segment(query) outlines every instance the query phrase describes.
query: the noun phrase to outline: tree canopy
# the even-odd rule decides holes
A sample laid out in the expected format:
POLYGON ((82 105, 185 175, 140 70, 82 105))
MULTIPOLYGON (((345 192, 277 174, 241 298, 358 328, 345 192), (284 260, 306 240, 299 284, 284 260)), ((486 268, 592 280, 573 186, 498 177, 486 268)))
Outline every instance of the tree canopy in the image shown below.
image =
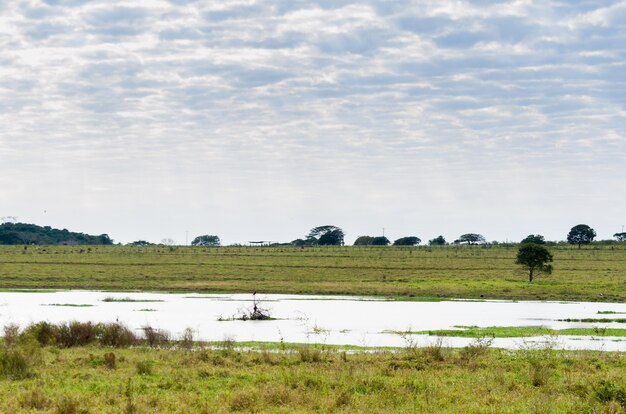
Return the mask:
POLYGON ((529 275, 529 282, 533 281, 534 277, 539 275, 540 273, 551 274, 553 270, 552 264, 548 264, 553 261, 553 255, 543 246, 532 243, 527 243, 521 245, 518 251, 516 259, 516 264, 518 264, 528 271, 529 275))
POLYGON ((71 232, 66 229, 55 229, 48 226, 39 226, 34 224, 6 222, 0 225, 0 244, 9 245, 24 244, 47 245, 110 245, 114 243, 107 234, 95 235, 90 235, 83 233, 71 232))
POLYGON ((421 239, 415 236, 406 236, 408 237, 403 237, 398 239, 394 241, 393 245, 396 246, 412 246, 419 245, 421 241, 421 239))
POLYGON ((429 245, 445 245, 448 243, 442 235, 439 235, 439 236, 433 239, 429 240, 429 245))
POLYGON ((195 237, 191 243, 192 246, 220 246, 221 242, 219 237, 215 235, 203 235, 195 237))
POLYGON ((307 240, 311 241, 313 244, 322 245, 344 245, 344 237, 345 235, 342 229, 336 226, 332 225, 324 225, 312 228, 307 237, 307 240))
POLYGON ((619 241, 626 241, 626 232, 622 232, 620 233, 616 233, 612 236, 614 237, 619 241))
POLYGON ((485 243, 486 241, 485 237, 480 234, 470 233, 469 233, 461 235, 456 241, 455 239, 455 244, 460 244, 465 243, 469 245, 477 244, 481 243, 485 243))
POLYGON ((372 240, 373 242, 374 237, 370 236, 359 236, 355 241, 353 245, 356 246, 363 246, 372 245, 372 240))
POLYGON ((538 234, 534 235, 535 234, 531 234, 527 236, 521 241, 522 244, 527 243, 531 243, 538 244, 542 245, 545 244, 545 240, 544 236, 538 234))
POLYGON ((377 246, 386 246, 390 244, 391 243, 389 239, 387 237, 383 236, 377 236, 379 237, 374 237, 371 244, 377 246))
POLYGON ((589 226, 585 224, 580 224, 571 228, 570 232, 568 233, 567 238, 568 243, 573 244, 577 244, 580 249, 582 244, 588 244, 592 242, 596 235, 596 231, 589 226))

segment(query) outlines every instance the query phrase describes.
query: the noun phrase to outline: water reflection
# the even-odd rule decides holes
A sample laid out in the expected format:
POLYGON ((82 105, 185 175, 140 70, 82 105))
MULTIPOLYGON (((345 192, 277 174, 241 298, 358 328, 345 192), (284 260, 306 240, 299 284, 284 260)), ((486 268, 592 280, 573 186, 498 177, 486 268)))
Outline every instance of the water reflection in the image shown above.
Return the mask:
MULTIPOLYGON (((609 318, 613 315, 600 312, 614 312, 618 314, 626 312, 626 304, 569 302, 454 301, 430 302, 404 302, 367 298, 323 296, 275 295, 257 295, 276 320, 266 321, 241 321, 233 319, 252 306, 252 295, 234 294, 182 294, 79 291, 58 291, 54 292, 0 292, 0 325, 16 323, 22 326, 38 321, 63 322, 71 320, 101 322, 120 321, 135 329, 148 325, 169 331, 175 336, 180 336, 185 328, 191 327, 200 340, 217 341, 230 338, 240 341, 256 341, 318 343, 379 347, 384 346, 430 345, 436 338, 420 335, 398 335, 389 331, 416 331, 450 329, 459 326, 543 326, 556 329, 601 326, 596 323, 577 323, 558 321, 559 319, 609 318)), ((556 347, 570 349, 585 349, 626 351, 626 338, 560 336, 556 338, 502 338, 494 340, 493 346, 511 348, 528 347, 548 341, 556 341, 556 347)), ((444 346, 465 346, 473 340, 465 338, 444 338, 444 346)), ((601 328, 626 328, 626 324, 602 323, 601 328)))

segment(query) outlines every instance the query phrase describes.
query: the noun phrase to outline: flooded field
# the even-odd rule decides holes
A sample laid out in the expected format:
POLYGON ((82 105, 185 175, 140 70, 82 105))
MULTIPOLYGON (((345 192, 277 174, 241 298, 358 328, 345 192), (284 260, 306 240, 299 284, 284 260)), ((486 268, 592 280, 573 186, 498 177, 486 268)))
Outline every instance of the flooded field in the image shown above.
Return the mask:
MULTIPOLYGON (((187 328, 192 328, 198 340, 217 341, 228 339, 240 341, 319 343, 375 347, 390 346, 426 346, 437 340, 436 336, 399 333, 472 327, 486 327, 541 326, 553 329, 582 328, 594 328, 598 334, 589 336, 561 336, 515 338, 496 338, 491 346, 511 348, 530 347, 548 341, 558 348, 626 351, 626 337, 612 337, 602 333, 604 329, 626 328, 626 323, 614 322, 599 324, 597 320, 626 318, 626 304, 575 302, 466 301, 416 302, 390 301, 374 298, 325 296, 275 295, 256 295, 260 306, 268 311, 273 320, 259 321, 236 320, 243 314, 249 313, 253 306, 252 295, 234 294, 179 294, 87 291, 22 291, 0 293, 0 325, 16 323, 22 326, 38 321, 61 322, 67 321, 122 322, 135 330, 147 325, 168 331, 176 338, 187 328), (567 322, 563 319, 576 320, 593 319, 593 322, 567 322)), ((446 337, 442 340, 445 346, 464 346, 472 342, 473 338, 446 337)))

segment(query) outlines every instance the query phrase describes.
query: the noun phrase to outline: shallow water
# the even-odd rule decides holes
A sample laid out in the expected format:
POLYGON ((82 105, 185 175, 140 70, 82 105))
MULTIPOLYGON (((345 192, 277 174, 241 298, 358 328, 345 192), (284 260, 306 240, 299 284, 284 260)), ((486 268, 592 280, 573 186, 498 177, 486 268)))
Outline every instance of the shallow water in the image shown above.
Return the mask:
MULTIPOLYGON (((407 338, 387 331, 414 331, 448 329, 458 326, 544 326, 557 329, 576 327, 626 328, 626 324, 612 323, 577 323, 559 322, 558 319, 607 318, 626 317, 626 315, 599 315, 597 311, 610 311, 626 313, 626 304, 570 302, 455 301, 429 302, 404 302, 352 297, 286 295, 257 295, 262 307, 267 308, 275 321, 218 321, 240 315, 252 307, 252 295, 238 294, 181 294, 78 291, 57 291, 53 292, 0 292, 0 325, 17 322, 21 327, 37 321, 63 322, 72 320, 100 322, 121 321, 136 330, 146 325, 169 331, 176 338, 188 327, 194 329, 197 340, 218 341, 228 338, 238 341, 256 341, 316 343, 378 347, 385 346, 429 345, 435 342, 436 338, 423 335, 411 335, 407 338), (105 298, 148 300, 154 302, 105 302, 105 298), (84 307, 50 306, 57 304, 92 305, 84 307)), ((626 351, 626 338, 558 336, 554 345, 559 348, 626 351)), ((511 348, 539 346, 556 338, 502 338, 494 340, 493 346, 511 348)), ((466 346, 473 339, 445 337, 442 342, 446 346, 466 346)))

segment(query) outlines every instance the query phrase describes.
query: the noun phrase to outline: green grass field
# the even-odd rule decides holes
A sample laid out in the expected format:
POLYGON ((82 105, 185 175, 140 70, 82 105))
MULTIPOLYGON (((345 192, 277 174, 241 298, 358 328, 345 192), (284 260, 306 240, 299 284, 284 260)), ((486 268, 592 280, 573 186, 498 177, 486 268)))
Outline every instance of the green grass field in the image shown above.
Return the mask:
MULTIPOLYGON (((73 346, 66 342, 56 345, 41 345, 37 336, 10 330, 7 339, 0 341, 0 412, 72 414, 84 413, 306 413, 310 412, 339 413, 436 413, 626 413, 626 353, 556 351, 546 347, 509 351, 489 348, 479 342, 461 349, 448 349, 436 341, 424 348, 348 353, 337 348, 320 345, 274 345, 273 349, 242 350, 229 341, 209 347, 188 342, 168 343, 154 348, 139 344, 128 347, 105 346, 101 343, 73 346)), ((81 331, 77 329, 75 339, 81 340, 81 331)))
POLYGON ((555 273, 549 276, 541 276, 530 285, 526 275, 513 263, 517 249, 513 247, 456 246, 404 248, 398 247, 323 247, 313 248, 269 247, 259 248, 237 247, 207 248, 177 247, 65 246, 59 247, 37 246, 0 246, 0 289, 84 289, 219 292, 245 292, 368 295, 413 299, 444 298, 474 298, 540 300, 626 301, 626 246, 588 246, 581 249, 567 246, 553 247, 555 273))

